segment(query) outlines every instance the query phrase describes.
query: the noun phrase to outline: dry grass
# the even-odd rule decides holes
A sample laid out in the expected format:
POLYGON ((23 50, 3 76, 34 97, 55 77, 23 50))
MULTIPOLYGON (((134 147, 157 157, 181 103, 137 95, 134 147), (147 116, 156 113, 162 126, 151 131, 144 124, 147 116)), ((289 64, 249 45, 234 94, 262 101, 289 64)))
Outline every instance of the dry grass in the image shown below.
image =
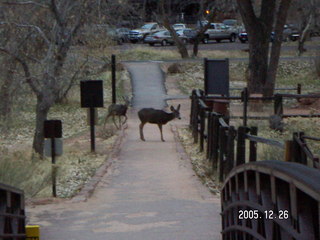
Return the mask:
POLYGON ((190 158, 193 166, 193 168, 198 177, 200 178, 204 185, 208 187, 211 192, 215 194, 219 194, 220 184, 217 178, 217 173, 213 171, 211 166, 207 159, 206 160, 205 152, 200 152, 199 150, 199 146, 193 143, 193 140, 192 135, 189 129, 187 128, 180 128, 178 131, 179 138, 186 152, 190 158))
MULTIPOLYGON (((302 89, 306 91, 317 88, 320 86, 319 78, 316 73, 316 68, 315 64, 311 61, 284 61, 279 64, 277 78, 277 87, 289 86, 293 87, 297 86, 298 82, 302 84, 302 89)), ((204 87, 204 72, 202 63, 187 63, 182 65, 182 74, 173 74, 176 78, 179 84, 180 90, 186 94, 190 93, 192 89, 198 88, 203 89, 204 87)), ((230 87, 246 87, 246 77, 247 63, 243 62, 230 62, 229 72, 230 80, 230 87)))

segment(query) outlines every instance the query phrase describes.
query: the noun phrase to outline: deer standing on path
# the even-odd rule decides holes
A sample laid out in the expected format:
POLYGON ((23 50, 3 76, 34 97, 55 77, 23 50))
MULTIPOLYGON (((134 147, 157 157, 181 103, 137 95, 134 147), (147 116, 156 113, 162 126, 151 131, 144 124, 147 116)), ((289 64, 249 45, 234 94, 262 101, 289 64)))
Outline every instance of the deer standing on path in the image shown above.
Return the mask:
POLYGON ((145 108, 141 109, 138 113, 139 118, 141 122, 139 127, 140 133, 140 137, 142 141, 146 141, 145 140, 143 132, 143 128, 146 123, 157 124, 160 130, 161 136, 161 140, 164 142, 162 130, 162 125, 164 125, 168 122, 176 118, 181 119, 180 116, 179 109, 180 111, 180 104, 179 104, 176 109, 172 106, 170 107, 171 113, 168 113, 162 110, 159 110, 151 108, 145 108))
POLYGON ((123 99, 125 102, 125 104, 111 104, 108 108, 108 114, 105 119, 104 125, 104 129, 107 121, 107 120, 111 115, 113 118, 114 125, 115 125, 117 129, 120 129, 122 125, 126 123, 127 119, 127 117, 126 115, 128 107, 130 103, 128 97, 124 97, 123 99), (119 128, 117 125, 115 120, 115 116, 118 116, 119 118, 119 128), (121 118, 123 115, 125 119, 122 123, 121 121, 121 118))

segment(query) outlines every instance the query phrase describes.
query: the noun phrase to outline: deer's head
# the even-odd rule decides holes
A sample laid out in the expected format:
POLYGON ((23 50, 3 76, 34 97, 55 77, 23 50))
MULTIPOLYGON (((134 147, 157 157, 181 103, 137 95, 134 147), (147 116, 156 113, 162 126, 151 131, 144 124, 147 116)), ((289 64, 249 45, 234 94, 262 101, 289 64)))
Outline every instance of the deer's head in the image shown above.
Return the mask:
POLYGON ((175 117, 176 118, 181 119, 179 109, 180 111, 180 104, 179 104, 176 109, 172 106, 170 107, 170 111, 171 110, 175 117))

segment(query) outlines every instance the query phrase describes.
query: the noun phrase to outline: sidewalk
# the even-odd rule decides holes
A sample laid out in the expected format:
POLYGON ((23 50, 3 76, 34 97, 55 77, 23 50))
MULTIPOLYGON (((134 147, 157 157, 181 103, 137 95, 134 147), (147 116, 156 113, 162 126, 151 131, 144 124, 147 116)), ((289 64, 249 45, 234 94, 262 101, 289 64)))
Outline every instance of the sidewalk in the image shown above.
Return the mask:
POLYGON ((73 203, 62 203, 54 205, 43 205, 27 211, 32 223, 41 225, 41 240, 48 240, 176 240, 216 240, 220 239, 221 222, 220 217, 220 199, 211 194, 202 184, 195 174, 190 163, 181 157, 178 152, 174 136, 168 124, 163 127, 163 131, 165 142, 161 142, 159 129, 156 125, 146 124, 144 128, 145 142, 141 141, 139 137, 139 122, 136 111, 132 109, 129 114, 126 135, 119 154, 106 175, 103 176, 93 195, 87 202, 73 203))

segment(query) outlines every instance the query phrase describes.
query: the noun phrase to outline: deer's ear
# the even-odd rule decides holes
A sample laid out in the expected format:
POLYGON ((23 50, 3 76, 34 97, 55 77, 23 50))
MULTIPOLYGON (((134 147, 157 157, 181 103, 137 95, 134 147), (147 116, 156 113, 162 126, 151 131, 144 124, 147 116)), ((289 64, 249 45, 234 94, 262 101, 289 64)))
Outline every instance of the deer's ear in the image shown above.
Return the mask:
POLYGON ((172 106, 170 106, 170 110, 173 111, 174 111, 174 107, 172 106))
POLYGON ((181 106, 180 103, 177 107, 177 111, 179 111, 181 106))

